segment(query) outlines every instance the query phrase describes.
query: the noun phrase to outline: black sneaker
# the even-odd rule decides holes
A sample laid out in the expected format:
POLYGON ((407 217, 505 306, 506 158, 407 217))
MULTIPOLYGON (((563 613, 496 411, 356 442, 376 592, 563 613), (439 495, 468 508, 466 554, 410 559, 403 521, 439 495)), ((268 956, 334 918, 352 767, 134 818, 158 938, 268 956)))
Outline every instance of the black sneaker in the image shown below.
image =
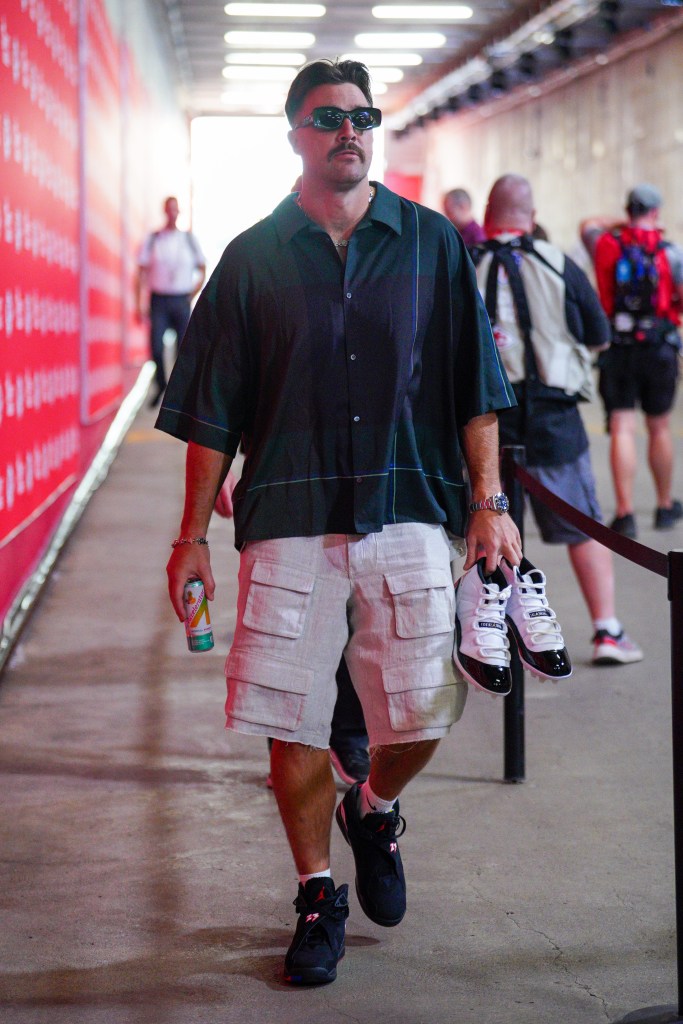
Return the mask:
POLYGON ((388 813, 371 813, 361 819, 358 810, 359 785, 355 784, 348 791, 336 810, 336 820, 346 841, 351 847, 354 857, 356 869, 355 887, 361 907, 366 915, 375 923, 387 927, 398 925, 404 916, 406 909, 406 884, 397 839, 405 830, 405 821, 399 814, 399 802, 394 803, 394 809, 388 813))
POLYGON ((351 785, 356 782, 364 782, 368 777, 370 770, 370 757, 368 749, 364 747, 352 747, 347 749, 340 747, 334 748, 330 746, 330 759, 337 774, 344 783, 351 785))
POLYGON ((299 918, 294 937, 285 957, 284 979, 289 983, 303 985, 325 984, 335 980, 337 973, 337 964, 345 954, 345 923, 349 913, 348 900, 348 884, 341 885, 336 891, 331 878, 311 878, 304 887, 300 882, 297 896, 294 902, 299 918))
POLYGON ((637 535, 637 529, 634 515, 631 512, 623 516, 616 516, 610 524, 610 528, 623 536, 635 539, 637 535))
POLYGON ((683 504, 678 500, 673 500, 671 508, 659 507, 655 510, 654 523, 654 528, 661 530, 670 529, 674 527, 677 521, 683 517, 683 504))

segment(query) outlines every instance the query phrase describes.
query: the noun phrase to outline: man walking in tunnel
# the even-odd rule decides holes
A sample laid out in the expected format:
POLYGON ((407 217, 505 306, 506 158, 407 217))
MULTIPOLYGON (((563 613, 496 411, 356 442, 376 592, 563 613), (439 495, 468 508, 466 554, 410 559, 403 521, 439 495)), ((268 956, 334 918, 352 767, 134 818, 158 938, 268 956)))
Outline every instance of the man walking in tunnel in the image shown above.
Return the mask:
POLYGON ((653 528, 670 530, 683 515, 681 502, 672 498, 674 457, 670 415, 675 399, 681 342, 678 330, 683 293, 683 253, 665 239, 660 223, 661 194, 654 185, 640 184, 625 197, 628 222, 601 231, 597 220, 586 220, 582 226, 582 237, 594 251, 595 272, 600 298, 612 326, 612 344, 602 357, 599 388, 607 416, 610 439, 610 459, 616 502, 616 515, 610 526, 621 534, 634 538, 637 533, 633 493, 637 467, 636 432, 636 406, 642 407, 648 439, 647 457, 656 492, 653 528))
MULTIPOLYGON (((595 293, 583 271, 553 245, 532 238, 535 214, 531 184, 520 175, 506 174, 495 182, 489 194, 484 225, 489 241, 473 252, 479 285, 491 321, 496 342, 517 399, 518 407, 501 412, 499 420, 501 444, 526 445, 528 471, 553 492, 592 518, 601 521, 589 451, 589 443, 577 403, 591 397, 593 389, 589 348, 599 351, 609 344, 609 325, 595 293)), ((626 634, 616 614, 612 553, 558 516, 532 495, 531 506, 544 542, 567 545, 569 557, 593 622, 593 664, 626 664, 642 660, 642 651, 626 634)))
POLYGON ((404 200, 369 178, 373 129, 381 122, 364 64, 319 60, 302 69, 291 86, 286 104, 290 143, 303 162, 302 191, 290 195, 266 218, 231 242, 197 303, 156 425, 188 442, 185 511, 168 568, 170 595, 179 618, 183 620, 182 590, 187 577, 200 576, 211 598, 215 588, 205 536, 214 502, 242 438, 246 461, 234 494, 235 543, 241 552, 237 626, 226 666, 228 728, 274 739, 271 761, 273 787, 300 881, 295 905, 300 919, 285 959, 285 978, 296 985, 332 982, 343 953, 348 886, 333 883, 330 864, 330 834, 336 798, 328 751, 337 666, 343 653, 363 708, 372 750, 370 777, 349 789, 336 812, 337 822, 355 857, 357 898, 368 918, 383 926, 397 926, 406 912, 406 884, 397 838, 405 827, 397 799, 462 713, 466 686, 453 669, 454 594, 449 535, 467 536, 469 568, 481 556, 491 573, 503 556, 516 566, 522 556, 518 531, 507 514, 487 507, 473 514, 467 523, 461 451, 467 464, 474 502, 483 503, 499 493, 497 410, 513 404, 463 242, 444 216, 404 200))
POLYGON ((176 346, 180 344, 191 314, 191 301, 201 288, 205 277, 206 259, 193 232, 180 230, 177 225, 180 210, 177 198, 170 196, 164 202, 165 222, 163 228, 148 235, 140 250, 135 286, 135 306, 138 319, 143 318, 143 295, 146 290, 149 294, 150 341, 151 356, 156 365, 155 390, 150 402, 152 408, 160 402, 167 382, 164 360, 164 335, 170 328, 176 335, 176 346))

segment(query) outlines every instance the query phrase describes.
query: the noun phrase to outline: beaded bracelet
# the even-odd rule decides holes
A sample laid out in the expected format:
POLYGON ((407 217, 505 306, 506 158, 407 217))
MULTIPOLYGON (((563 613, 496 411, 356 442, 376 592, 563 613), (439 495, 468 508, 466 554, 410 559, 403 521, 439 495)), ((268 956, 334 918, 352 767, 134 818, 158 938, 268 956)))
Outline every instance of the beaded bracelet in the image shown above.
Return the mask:
POLYGON ((179 537, 172 542, 172 549, 182 545, 195 543, 201 545, 208 545, 208 540, 204 537, 179 537))

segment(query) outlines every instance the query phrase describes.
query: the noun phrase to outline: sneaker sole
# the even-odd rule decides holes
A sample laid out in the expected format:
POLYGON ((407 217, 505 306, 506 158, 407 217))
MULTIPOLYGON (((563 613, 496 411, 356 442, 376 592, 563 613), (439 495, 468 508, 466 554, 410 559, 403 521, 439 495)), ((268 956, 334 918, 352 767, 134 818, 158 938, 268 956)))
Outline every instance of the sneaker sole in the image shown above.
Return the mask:
POLYGON ((555 683, 570 678, 573 673, 573 669, 565 675, 561 676, 554 676, 543 673, 538 668, 527 661, 525 657, 526 649, 520 637, 515 622, 508 616, 505 617, 508 625, 508 630, 514 638, 519 658, 526 671, 542 682, 548 680, 555 683))
POLYGON ((461 664, 457 654, 457 643, 453 650, 453 660, 458 670, 461 674, 466 682, 467 682, 476 689, 493 697, 504 697, 510 695, 511 689, 504 693, 498 693, 483 686, 470 675, 461 664))
MULTIPOLYGON (((315 967, 305 968, 300 971, 289 973, 285 967, 284 975, 284 979, 288 984, 297 985, 318 985, 331 983, 337 978, 337 971, 336 966, 330 970, 320 967, 315 967)), ((344 956, 346 950, 342 950, 337 962, 338 964, 344 956)))
POLYGON ((621 655, 608 652, 601 653, 599 652, 594 655, 591 663, 596 666, 609 666, 633 664, 637 663, 643 660, 644 655, 642 653, 635 655, 621 655))
MULTIPOLYGON (((370 911, 366 904, 363 896, 359 889, 357 873, 354 882, 355 880, 355 889, 360 906, 366 916, 375 923, 383 927, 394 927, 401 923, 405 915, 405 911, 397 918, 389 920, 380 918, 370 911)), ((337 808, 335 814, 336 821, 345 840, 353 852, 353 847, 349 837, 343 806, 341 802, 337 808)))
POLYGON ((345 771, 336 753, 330 747, 330 760, 335 771, 341 781, 350 786, 358 782, 362 783, 366 780, 367 776, 360 778, 356 778, 345 771))

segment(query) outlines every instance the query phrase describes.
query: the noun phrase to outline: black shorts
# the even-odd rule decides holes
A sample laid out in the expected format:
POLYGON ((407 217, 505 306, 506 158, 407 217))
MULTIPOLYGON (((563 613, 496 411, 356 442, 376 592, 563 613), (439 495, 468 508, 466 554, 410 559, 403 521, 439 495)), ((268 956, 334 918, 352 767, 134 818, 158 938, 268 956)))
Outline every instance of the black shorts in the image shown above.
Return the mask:
POLYGON ((612 345, 600 358, 599 391, 608 415, 614 410, 633 409, 639 405, 647 416, 658 416, 666 413, 673 407, 678 373, 678 353, 674 346, 666 342, 655 345, 648 344, 612 345))

